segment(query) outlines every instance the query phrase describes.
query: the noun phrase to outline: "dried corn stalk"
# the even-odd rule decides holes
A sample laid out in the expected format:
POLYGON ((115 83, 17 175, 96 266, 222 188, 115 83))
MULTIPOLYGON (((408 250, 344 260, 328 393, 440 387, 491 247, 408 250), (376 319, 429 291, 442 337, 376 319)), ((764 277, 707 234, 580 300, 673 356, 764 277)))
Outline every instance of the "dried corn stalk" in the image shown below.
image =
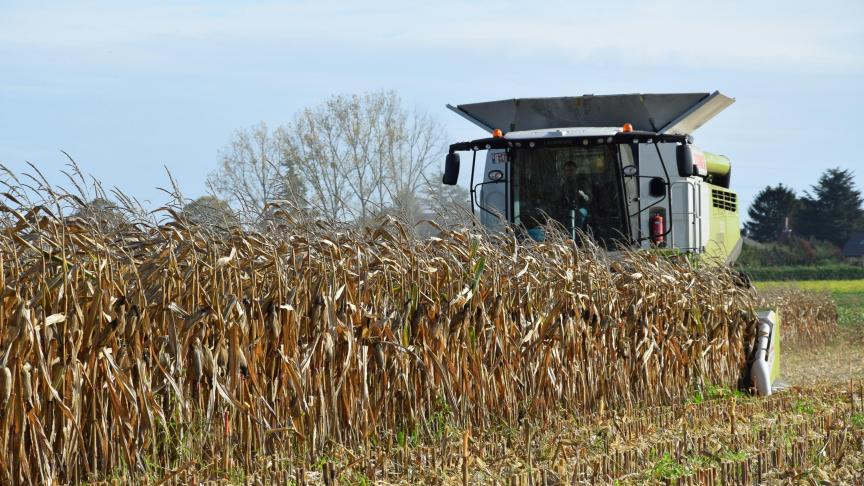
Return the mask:
POLYGON ((726 269, 698 268, 642 253, 626 253, 613 263, 594 246, 576 247, 565 241, 518 246, 511 236, 492 236, 469 230, 443 231, 438 237, 422 241, 410 237, 411 229, 390 220, 368 231, 307 222, 265 233, 210 233, 177 220, 162 226, 140 225, 107 232, 95 221, 59 218, 45 207, 5 209, 11 215, 0 236, 3 293, 0 311, 0 405, 0 482, 78 481, 117 474, 153 474, 153 463, 170 470, 191 460, 248 469, 262 455, 309 458, 329 444, 356 447, 405 429, 429 434, 443 413, 455 424, 483 428, 561 409, 575 412, 669 403, 704 383, 735 385, 746 362, 745 348, 753 329, 754 294, 737 286, 726 269))

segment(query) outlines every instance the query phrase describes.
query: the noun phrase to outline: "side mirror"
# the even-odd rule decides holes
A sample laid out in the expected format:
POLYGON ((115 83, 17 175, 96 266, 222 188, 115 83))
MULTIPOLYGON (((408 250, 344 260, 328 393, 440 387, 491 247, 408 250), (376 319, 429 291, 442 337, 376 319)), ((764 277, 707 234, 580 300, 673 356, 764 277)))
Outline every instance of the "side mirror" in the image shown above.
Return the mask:
POLYGON ((693 154, 690 145, 685 144, 676 146, 676 158, 679 176, 684 177, 688 177, 694 175, 693 154))
POLYGON ((450 153, 446 156, 445 167, 442 183, 445 185, 456 185, 458 181, 458 177, 460 168, 460 157, 458 153, 450 153))

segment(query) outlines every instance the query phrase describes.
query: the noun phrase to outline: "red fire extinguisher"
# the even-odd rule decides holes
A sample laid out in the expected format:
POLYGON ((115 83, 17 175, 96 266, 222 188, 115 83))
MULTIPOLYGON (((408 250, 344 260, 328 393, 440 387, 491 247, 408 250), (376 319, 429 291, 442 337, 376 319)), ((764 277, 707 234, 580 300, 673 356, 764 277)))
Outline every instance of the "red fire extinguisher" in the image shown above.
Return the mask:
POLYGON ((665 222, 663 216, 657 211, 650 219, 650 236, 653 243, 658 246, 662 246, 665 242, 665 222))

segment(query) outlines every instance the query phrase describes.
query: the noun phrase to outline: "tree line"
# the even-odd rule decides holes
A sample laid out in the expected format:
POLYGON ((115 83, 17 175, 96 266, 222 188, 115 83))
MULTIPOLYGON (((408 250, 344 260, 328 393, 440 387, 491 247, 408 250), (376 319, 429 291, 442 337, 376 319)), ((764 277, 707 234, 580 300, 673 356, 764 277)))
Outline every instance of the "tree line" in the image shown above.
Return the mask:
POLYGON ((767 186, 758 193, 748 211, 749 221, 744 225, 745 233, 750 238, 762 243, 785 242, 798 238, 828 242, 837 247, 842 246, 854 232, 864 230, 864 210, 861 190, 856 187, 853 172, 847 169, 832 168, 825 171, 814 185, 800 197, 790 188, 781 183, 774 186, 767 186))

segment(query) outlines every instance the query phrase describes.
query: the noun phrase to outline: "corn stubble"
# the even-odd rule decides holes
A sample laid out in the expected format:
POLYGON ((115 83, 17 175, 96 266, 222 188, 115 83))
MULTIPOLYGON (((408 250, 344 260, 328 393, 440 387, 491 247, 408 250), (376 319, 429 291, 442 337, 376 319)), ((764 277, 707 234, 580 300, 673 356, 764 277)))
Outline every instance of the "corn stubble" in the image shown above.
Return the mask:
MULTIPOLYGON (((138 225, 107 232, 96 220, 59 217, 46 206, 14 209, 2 206, 8 219, 0 235, 2 306, 0 313, 0 483, 77 482, 102 478, 173 479, 194 471, 198 478, 217 478, 267 467, 288 471, 300 482, 324 458, 342 455, 345 467, 382 480, 400 471, 387 457, 398 454, 400 441, 435 441, 442 429, 489 430, 564 413, 599 413, 668 404, 709 383, 736 387, 746 363, 746 343, 753 340, 755 293, 737 286, 730 271, 695 267, 640 253, 626 253, 614 262, 592 246, 576 247, 564 241, 518 246, 511 237, 486 235, 470 230, 448 230, 429 240, 414 239, 409 228, 391 220, 366 230, 297 221, 264 233, 212 232, 174 220, 162 225, 138 225)), ((325 461, 323 480, 336 474, 325 461)))

